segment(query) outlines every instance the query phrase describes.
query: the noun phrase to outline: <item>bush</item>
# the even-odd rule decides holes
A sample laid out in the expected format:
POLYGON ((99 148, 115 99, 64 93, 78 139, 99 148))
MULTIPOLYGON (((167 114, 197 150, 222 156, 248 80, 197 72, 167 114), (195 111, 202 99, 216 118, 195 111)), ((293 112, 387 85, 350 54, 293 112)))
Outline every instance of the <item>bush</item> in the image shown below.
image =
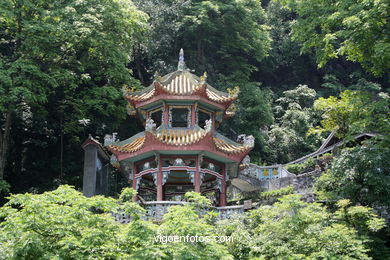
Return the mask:
MULTIPOLYGON (((374 233, 386 226, 384 220, 377 217, 371 208, 359 206, 352 206, 346 201, 341 201, 337 206, 336 212, 329 212, 325 206, 315 203, 309 203, 302 201, 300 195, 285 195, 276 203, 271 206, 267 205, 251 211, 245 216, 238 216, 230 220, 223 220, 216 223, 221 233, 234 236, 234 240, 225 244, 231 254, 237 259, 365 259, 369 260, 372 248, 367 235, 368 231, 374 233)), ((385 257, 389 255, 385 248, 383 252, 385 257)))
POLYGON ((286 168, 290 173, 299 174, 306 172, 312 171, 315 169, 316 163, 314 159, 313 158, 309 158, 309 159, 302 163, 287 165, 286 168))
POLYGON ((10 186, 6 181, 2 180, 0 180, 0 199, 2 195, 5 195, 9 193, 10 191, 10 186))
POLYGON ((280 189, 264 192, 261 192, 259 196, 260 200, 261 199, 278 198, 285 195, 291 194, 295 191, 294 190, 292 186, 287 186, 289 187, 285 187, 280 189))

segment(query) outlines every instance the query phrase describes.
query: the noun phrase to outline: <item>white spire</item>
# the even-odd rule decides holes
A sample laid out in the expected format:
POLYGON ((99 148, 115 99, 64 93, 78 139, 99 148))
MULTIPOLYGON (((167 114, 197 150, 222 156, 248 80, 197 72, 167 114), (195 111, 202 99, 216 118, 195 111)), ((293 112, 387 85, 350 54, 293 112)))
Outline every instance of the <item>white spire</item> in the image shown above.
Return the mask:
POLYGON ((182 71, 185 70, 186 64, 185 66, 184 57, 184 52, 182 48, 181 47, 179 55, 178 70, 182 71))

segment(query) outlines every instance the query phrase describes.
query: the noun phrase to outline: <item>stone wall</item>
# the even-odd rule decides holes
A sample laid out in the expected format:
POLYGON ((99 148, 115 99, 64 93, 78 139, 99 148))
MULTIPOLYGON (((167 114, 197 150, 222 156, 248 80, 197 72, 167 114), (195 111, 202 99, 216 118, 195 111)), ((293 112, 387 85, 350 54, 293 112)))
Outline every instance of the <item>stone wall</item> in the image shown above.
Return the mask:
MULTIPOLYGON (((147 220, 160 221, 163 217, 168 211, 171 206, 183 205, 187 202, 179 201, 149 201, 145 203, 144 202, 143 206, 146 210, 146 214, 144 215, 144 219, 147 220)), ((230 217, 235 214, 240 214, 244 212, 244 205, 235 205, 237 206, 215 207, 211 207, 204 210, 204 215, 208 211, 213 211, 217 213, 219 219, 225 219, 230 217)), ((128 224, 131 220, 131 216, 127 215, 124 213, 114 214, 116 221, 117 221, 123 224, 128 224)))
POLYGON ((260 187, 264 191, 271 191, 290 186, 294 188, 295 193, 302 195, 304 200, 310 202, 314 201, 315 197, 314 198, 313 186, 316 178, 318 178, 321 174, 321 170, 314 170, 314 171, 298 175, 292 174, 283 169, 282 178, 272 178, 259 180, 257 177, 257 171, 260 166, 252 164, 250 166, 240 173, 239 178, 240 178, 252 184, 260 187))

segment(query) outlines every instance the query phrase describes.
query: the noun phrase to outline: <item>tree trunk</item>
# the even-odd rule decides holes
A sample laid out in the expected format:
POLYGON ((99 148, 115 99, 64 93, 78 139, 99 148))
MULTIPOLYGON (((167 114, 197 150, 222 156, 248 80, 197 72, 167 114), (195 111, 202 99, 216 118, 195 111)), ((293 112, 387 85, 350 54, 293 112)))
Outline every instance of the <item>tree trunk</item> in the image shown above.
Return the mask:
POLYGON ((4 172, 6 164, 7 154, 8 147, 10 139, 10 135, 12 116, 12 112, 11 108, 8 108, 6 115, 6 117, 4 126, 4 130, 3 132, 0 128, 0 180, 4 180, 4 172))

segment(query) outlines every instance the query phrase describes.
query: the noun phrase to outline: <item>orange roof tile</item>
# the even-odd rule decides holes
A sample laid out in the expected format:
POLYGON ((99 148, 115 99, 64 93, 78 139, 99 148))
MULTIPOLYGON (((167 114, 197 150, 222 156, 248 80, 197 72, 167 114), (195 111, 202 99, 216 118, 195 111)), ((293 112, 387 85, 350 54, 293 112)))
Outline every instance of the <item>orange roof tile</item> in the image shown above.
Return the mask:
POLYGON ((200 140, 208 133, 202 129, 195 130, 193 129, 162 129, 162 130, 156 133, 155 136, 157 138, 162 142, 167 144, 179 146, 184 145, 189 145, 199 141, 200 140))
POLYGON ((108 146, 108 148, 113 150, 125 153, 130 153, 135 152, 142 148, 143 145, 145 141, 145 136, 140 136, 142 137, 135 138, 132 142, 122 145, 112 145, 108 146))
POLYGON ((194 80, 192 80, 184 74, 180 73, 182 74, 179 74, 174 78, 167 84, 163 84, 162 86, 165 90, 171 94, 180 95, 189 95, 200 88, 200 86, 197 81, 195 85, 193 81, 194 80))
POLYGON ((141 101, 145 101, 153 97, 155 93, 155 89, 153 87, 151 90, 141 94, 135 94, 137 93, 131 94, 126 95, 127 98, 137 102, 141 101))
POLYGON ((229 143, 223 139, 214 137, 213 139, 215 146, 216 144, 217 149, 229 154, 235 154, 244 152, 249 150, 253 147, 242 145, 229 143))
POLYGON ((206 93, 209 99, 213 100, 214 101, 220 103, 231 101, 235 99, 237 97, 235 96, 226 96, 220 95, 217 93, 209 89, 206 89, 206 93))
MULTIPOLYGON (((204 77, 200 78, 188 72, 176 71, 163 77, 160 77, 157 81, 161 88, 168 93, 174 95, 190 95, 204 87, 207 96, 210 100, 218 103, 222 103, 232 101, 237 98, 237 94, 225 93, 217 90, 212 87, 206 83, 204 77)), ((156 84, 152 84, 151 86, 141 91, 133 92, 129 89, 125 89, 125 97, 130 100, 136 102, 140 102, 145 101, 153 97, 156 93, 156 84)))

